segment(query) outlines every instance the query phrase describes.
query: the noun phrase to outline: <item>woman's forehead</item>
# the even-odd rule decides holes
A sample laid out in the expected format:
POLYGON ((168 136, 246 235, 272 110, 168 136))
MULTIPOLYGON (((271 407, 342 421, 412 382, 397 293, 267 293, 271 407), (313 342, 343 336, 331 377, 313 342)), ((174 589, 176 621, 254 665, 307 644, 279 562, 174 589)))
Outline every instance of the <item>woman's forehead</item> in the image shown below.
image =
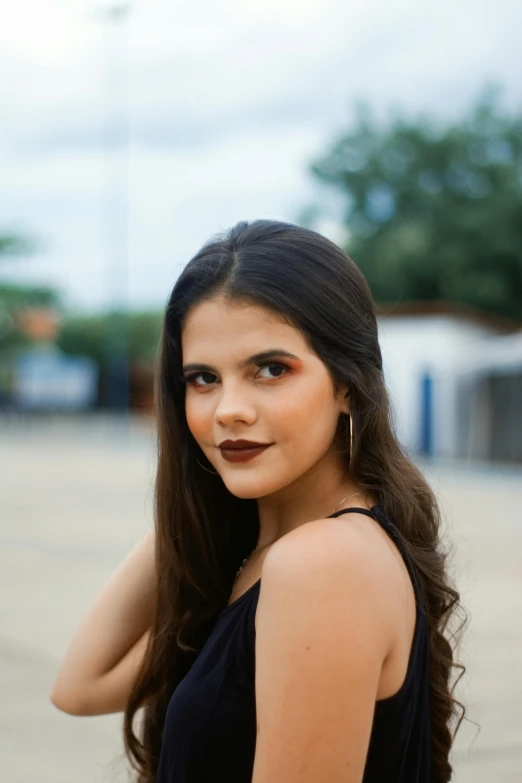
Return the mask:
POLYGON ((288 323, 288 319, 275 311, 258 303, 240 301, 231 303, 220 297, 204 301, 195 305, 187 315, 182 326, 182 337, 186 340, 204 337, 210 335, 216 339, 223 339, 224 333, 228 334, 229 339, 235 336, 239 336, 246 331, 251 332, 262 330, 267 330, 281 334, 285 333, 289 336, 293 333, 299 334, 297 329, 288 323))
POLYGON ((261 305, 215 306, 210 300, 193 308, 182 332, 182 351, 184 363, 217 361, 240 363, 248 356, 277 349, 297 354, 302 358, 311 351, 300 331, 276 313, 261 305))

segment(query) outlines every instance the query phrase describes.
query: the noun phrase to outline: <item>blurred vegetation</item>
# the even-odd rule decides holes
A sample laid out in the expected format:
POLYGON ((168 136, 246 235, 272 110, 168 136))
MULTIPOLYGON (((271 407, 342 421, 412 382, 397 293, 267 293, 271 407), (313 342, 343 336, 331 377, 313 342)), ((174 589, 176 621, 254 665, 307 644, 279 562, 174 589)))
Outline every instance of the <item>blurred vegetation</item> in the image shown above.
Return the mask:
MULTIPOLYGON (((3 362, 20 348, 29 346, 31 342, 16 326, 16 314, 25 309, 35 307, 48 307, 57 309, 60 305, 58 292, 47 286, 37 286, 0 283, 0 358, 3 362)), ((42 246, 42 242, 33 236, 12 231, 4 230, 0 235, 0 265, 6 257, 22 257, 31 255, 37 248, 42 246)))
POLYGON ((18 308, 35 307, 60 307, 60 298, 58 293, 50 287, 46 286, 30 286, 14 284, 0 284, 0 301, 5 308, 14 310, 18 308))
POLYGON ((0 284, 0 350, 3 355, 12 351, 30 344, 30 340, 16 327, 16 316, 18 312, 35 307, 46 307, 60 309, 60 299, 58 293, 50 287, 42 286, 29 286, 10 284, 0 284))
MULTIPOLYGON (((107 335, 121 334, 123 339, 128 339, 129 359, 131 363, 154 365, 159 341, 163 312, 132 312, 127 315, 117 312, 112 312, 107 314, 78 316, 70 315, 64 317, 56 343, 66 354, 88 356, 96 361, 102 367, 107 359, 107 335)), ((117 350, 119 346, 113 346, 117 350)))
MULTIPOLYGON (((61 350, 70 355, 83 355, 91 358, 101 365, 105 363, 107 356, 107 344, 108 334, 113 338, 119 332, 126 341, 128 335, 129 358, 131 362, 154 364, 160 333, 163 313, 154 311, 124 313, 112 312, 99 314, 77 315, 67 312, 64 308, 59 294, 50 287, 7 284, 0 284, 0 351, 4 353, 12 348, 28 346, 32 342, 16 327, 16 314, 26 310, 43 307, 56 310, 60 315, 60 327, 55 343, 61 350)), ((125 347, 125 343, 121 346, 113 345, 114 350, 125 347)))
POLYGON ((34 252, 36 245, 35 240, 26 236, 19 235, 12 232, 5 232, 0 235, 0 261, 2 256, 20 256, 27 255, 34 252))
MULTIPOLYGON (((522 319, 522 115, 510 116, 498 107, 499 87, 488 84, 463 121, 443 126, 425 115, 415 120, 405 119, 395 108, 385 124, 378 124, 366 102, 357 104, 355 126, 336 140, 324 156, 310 163, 311 174, 319 181, 336 189, 343 209, 342 223, 347 237, 344 247, 364 272, 376 300, 383 303, 403 301, 443 299, 481 309, 489 313, 522 319)), ((319 203, 303 213, 303 223, 312 227, 323 209, 319 203)))

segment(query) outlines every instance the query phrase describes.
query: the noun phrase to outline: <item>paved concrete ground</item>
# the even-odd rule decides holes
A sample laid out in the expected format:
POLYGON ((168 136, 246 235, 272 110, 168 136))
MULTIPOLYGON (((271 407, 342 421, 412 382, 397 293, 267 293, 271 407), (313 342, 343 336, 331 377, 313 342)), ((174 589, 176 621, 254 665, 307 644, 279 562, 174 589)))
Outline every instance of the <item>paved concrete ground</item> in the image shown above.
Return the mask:
MULTIPOLYGON (((118 783, 129 779, 128 769, 122 760, 121 715, 77 718, 60 713, 47 698, 58 666, 74 630, 109 575, 150 525, 155 454, 152 436, 147 421, 94 418, 86 420, 0 420, 0 754, 3 780, 14 783, 118 783)), ((454 565, 462 597, 471 618, 460 653, 469 670, 458 693, 467 706, 469 719, 481 725, 480 733, 470 721, 463 724, 453 755, 456 783, 521 783, 522 766, 522 469, 491 470, 486 466, 433 465, 426 470, 446 512, 448 536, 454 548, 454 565)))

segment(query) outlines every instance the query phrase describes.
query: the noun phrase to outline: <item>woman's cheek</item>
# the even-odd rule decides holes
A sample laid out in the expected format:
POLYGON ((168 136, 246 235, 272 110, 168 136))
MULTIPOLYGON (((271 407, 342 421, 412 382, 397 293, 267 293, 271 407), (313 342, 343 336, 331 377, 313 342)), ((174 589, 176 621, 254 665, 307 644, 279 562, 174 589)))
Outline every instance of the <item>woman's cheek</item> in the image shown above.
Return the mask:
POLYGON ((192 434, 197 441, 203 441, 205 440, 204 436, 206 427, 206 418, 204 414, 204 410, 201 405, 198 405, 198 399, 194 400, 192 395, 186 399, 185 409, 187 424, 192 434))

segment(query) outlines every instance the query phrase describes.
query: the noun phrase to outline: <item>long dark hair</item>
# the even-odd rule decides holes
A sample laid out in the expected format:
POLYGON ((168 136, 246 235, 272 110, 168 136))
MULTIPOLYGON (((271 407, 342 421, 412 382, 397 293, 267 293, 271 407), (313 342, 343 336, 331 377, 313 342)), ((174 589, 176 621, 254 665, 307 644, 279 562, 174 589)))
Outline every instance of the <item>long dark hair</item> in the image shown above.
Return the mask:
POLYGON ((184 268, 173 289, 166 308, 155 380, 155 408, 158 442, 158 459, 155 492, 156 561, 158 580, 157 609, 147 649, 124 715, 125 752, 138 774, 137 783, 155 782, 166 710, 171 693, 192 665, 219 612, 226 606, 240 560, 255 547, 259 531, 257 500, 234 497, 219 478, 203 468, 213 469, 187 427, 183 386, 182 380, 181 329, 191 307, 219 293, 231 301, 251 302, 270 308, 300 330, 310 347, 329 369, 335 385, 349 386, 354 434, 352 455, 346 416, 340 415, 337 435, 355 480, 370 492, 400 532, 417 571, 429 624, 431 739, 431 783, 445 783, 451 779, 450 749, 466 708, 451 695, 466 667, 455 662, 452 645, 466 621, 450 636, 445 630, 459 606, 460 594, 450 585, 447 570, 448 552, 441 547, 440 512, 433 492, 398 442, 384 379, 374 302, 363 274, 345 252, 320 234, 292 224, 268 220, 239 223, 229 231, 208 241, 184 268), (142 720, 137 733, 134 725, 140 707, 142 720), (453 668, 461 671, 452 685, 453 668))

